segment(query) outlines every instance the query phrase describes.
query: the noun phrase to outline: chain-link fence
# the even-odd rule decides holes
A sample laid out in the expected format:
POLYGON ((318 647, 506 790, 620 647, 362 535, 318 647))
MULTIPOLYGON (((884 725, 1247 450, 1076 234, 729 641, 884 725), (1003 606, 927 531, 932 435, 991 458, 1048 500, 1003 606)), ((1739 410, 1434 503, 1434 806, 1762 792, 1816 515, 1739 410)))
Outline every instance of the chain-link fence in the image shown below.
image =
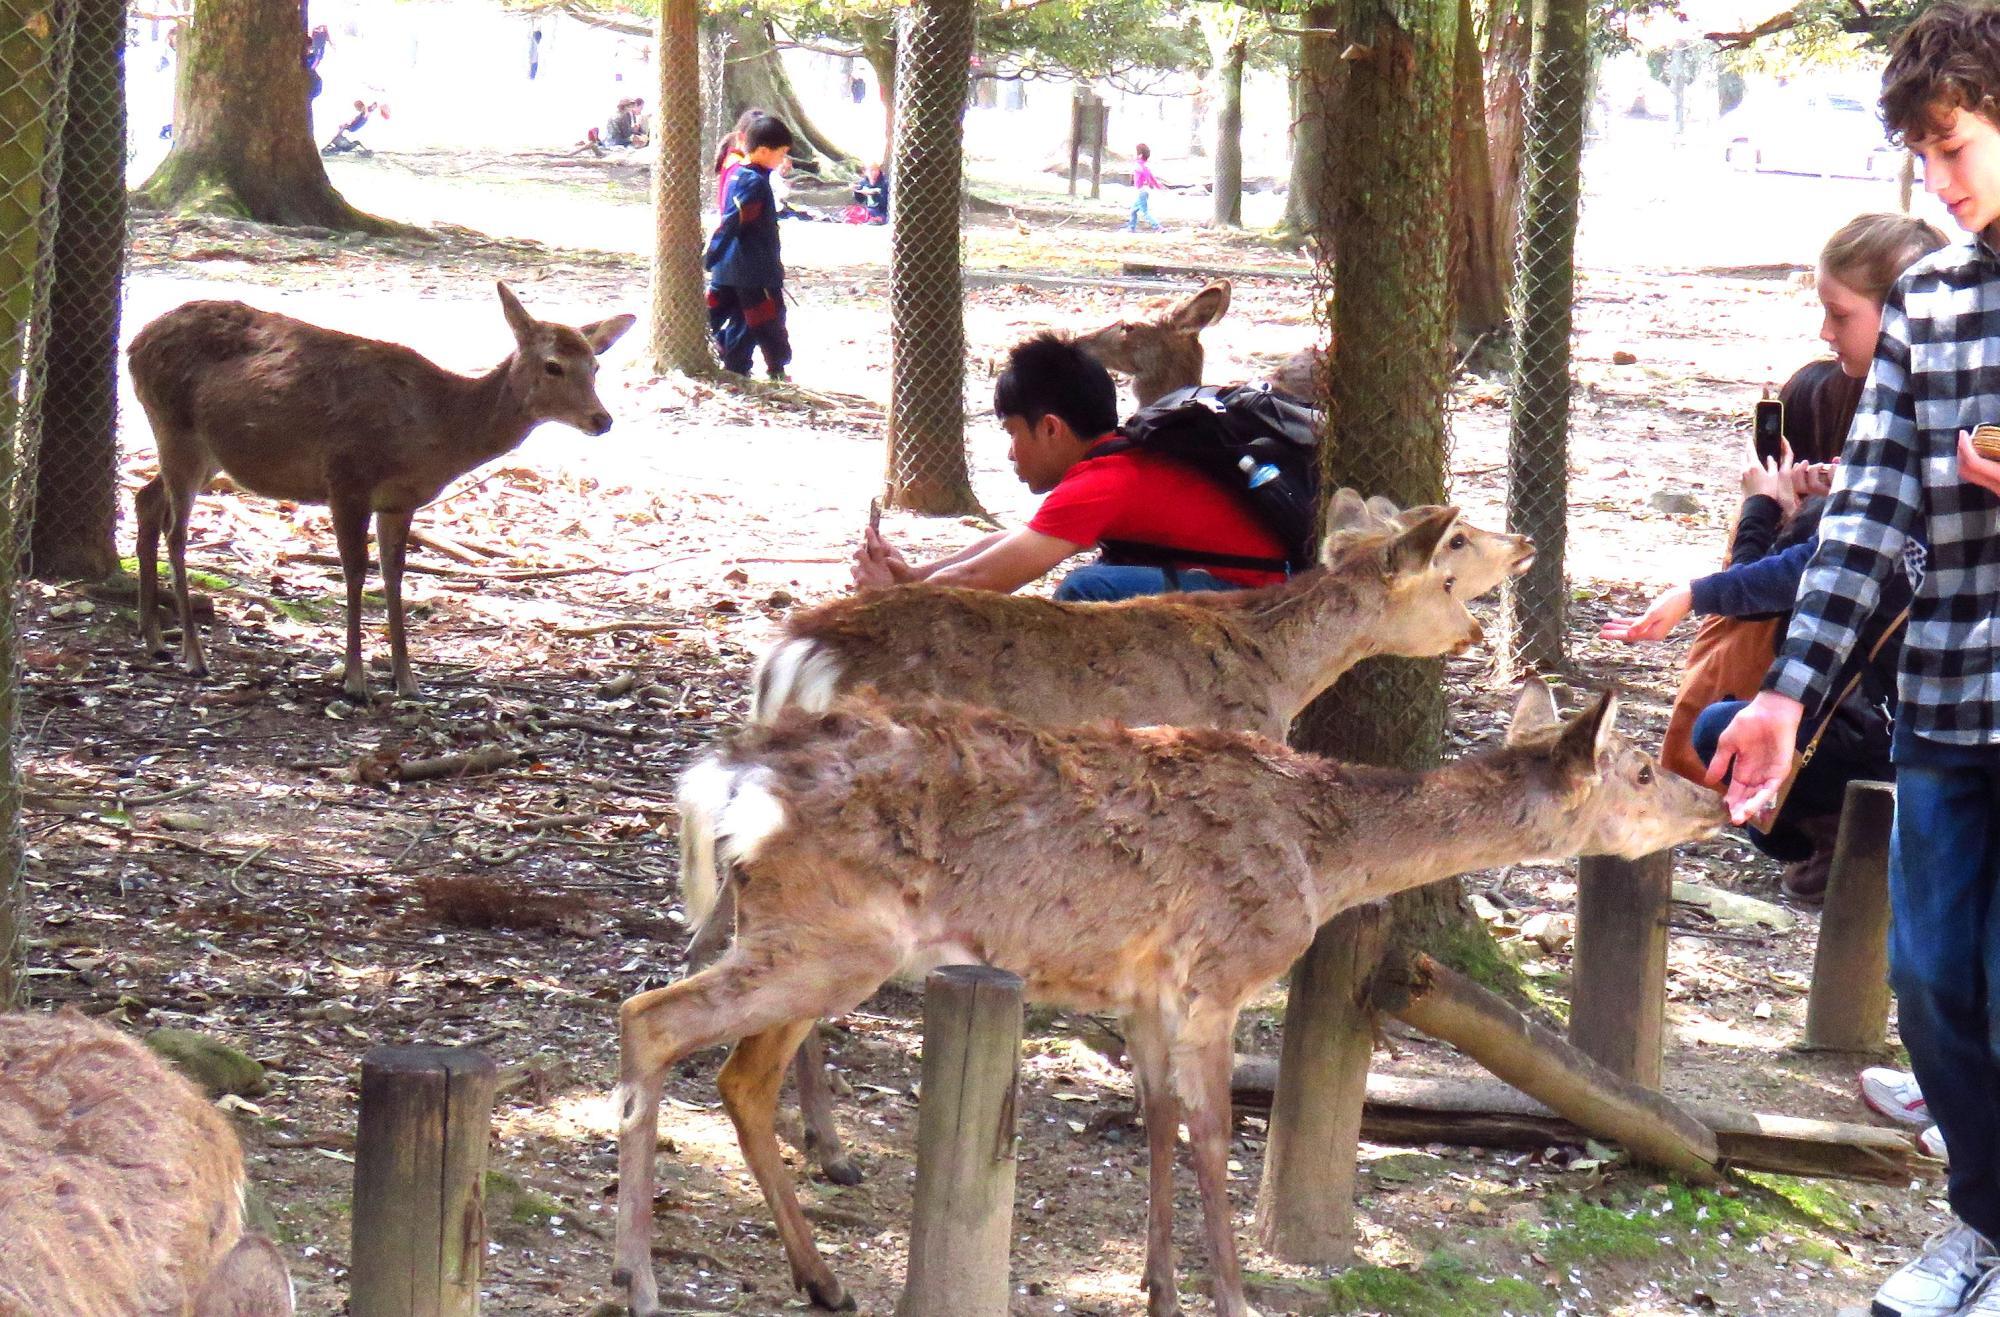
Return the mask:
POLYGON ((1551 672, 1564 667, 1568 595, 1565 580, 1574 259, 1581 187, 1581 154, 1588 107, 1588 9, 1583 0, 1549 0, 1536 4, 1523 157, 1513 317, 1516 353, 1510 418, 1508 527, 1535 540, 1538 555, 1528 573, 1507 585, 1503 597, 1501 634, 1495 641, 1504 666, 1523 664, 1551 672))
POLYGON ((888 493, 891 504, 938 515, 976 511, 966 463, 965 342, 962 234, 963 132, 975 22, 973 0, 918 0, 899 17, 894 129, 890 171, 891 195, 890 239, 891 393, 888 417, 888 493))
POLYGON ((26 907, 21 830, 21 787, 16 734, 18 725, 17 620, 13 604, 32 506, 46 346, 49 342, 48 290, 53 264, 53 233, 63 160, 61 145, 76 8, 69 6, 50 8, 31 0, 0 0, 0 376, 6 387, 0 394, 0 1008, 17 1004, 25 993, 21 964, 26 907))

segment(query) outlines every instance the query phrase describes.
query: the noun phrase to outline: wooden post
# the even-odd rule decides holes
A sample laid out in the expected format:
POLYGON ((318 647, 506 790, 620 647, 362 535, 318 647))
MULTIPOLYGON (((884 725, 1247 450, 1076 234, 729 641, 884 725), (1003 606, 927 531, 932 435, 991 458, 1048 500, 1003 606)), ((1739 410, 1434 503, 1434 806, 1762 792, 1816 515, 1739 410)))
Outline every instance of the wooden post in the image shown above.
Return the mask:
POLYGON ((376 1047, 363 1056, 353 1198, 350 1314, 354 1317, 476 1317, 485 1238, 483 1183, 498 1071, 489 1057, 469 1049, 430 1047, 376 1047))
POLYGON ((1847 786, 1820 924, 1802 1048, 1809 1050, 1870 1052, 1884 1047, 1890 998, 1887 943, 1889 927, 1888 862, 1894 815, 1894 786, 1888 782, 1856 781, 1847 786))
POLYGON ((1015 1123, 1022 1016, 1022 981, 1011 973, 980 966, 950 966, 932 972, 926 986, 916 1177, 906 1288, 896 1310, 898 1317, 1006 1317, 1009 1310, 1008 1264, 1015 1183, 1015 1123))
POLYGON ((1068 195, 1073 198, 1077 191, 1077 176, 1085 126, 1085 91, 1080 87, 1073 93, 1068 173, 1068 195))
POLYGON ((1631 862, 1607 856, 1585 856, 1579 862, 1576 948, 1574 957, 1570 1042, 1616 1075, 1655 1090, 1660 1087, 1663 1055, 1667 940, 1673 869, 1671 851, 1660 851, 1631 862))
POLYGON ((1374 1034, 1374 1014, 1369 1008, 1369 986, 1386 945, 1390 922, 1386 905, 1370 904, 1348 909, 1324 925, 1291 972, 1281 1047, 1281 1058, 1255 1215, 1257 1236, 1265 1250, 1291 1263, 1340 1266, 1352 1258, 1354 1245, 1352 1217, 1357 1145, 1374 1034))
POLYGON ((1100 199, 1102 167, 1108 134, 1108 105, 1092 94, 1090 112, 1094 126, 1091 181, 1091 200, 1100 199))

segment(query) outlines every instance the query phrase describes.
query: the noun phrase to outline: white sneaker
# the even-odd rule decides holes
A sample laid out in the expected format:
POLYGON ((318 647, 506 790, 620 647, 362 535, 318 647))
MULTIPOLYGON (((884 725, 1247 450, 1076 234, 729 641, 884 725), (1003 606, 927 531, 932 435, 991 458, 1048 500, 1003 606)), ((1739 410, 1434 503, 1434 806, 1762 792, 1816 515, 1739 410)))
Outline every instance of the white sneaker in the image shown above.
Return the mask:
POLYGON ((1957 1224, 1930 1240, 1923 1252, 1893 1273, 1876 1293, 1870 1311, 1872 1317, 1952 1317, 1960 1312, 1970 1292, 2000 1265, 2000 1255, 1988 1241, 1969 1226, 1957 1224))
POLYGON ((1931 1123, 1926 1102, 1913 1074, 1885 1067, 1870 1067, 1860 1072, 1859 1081, 1860 1094, 1865 1105, 1878 1114, 1903 1124, 1921 1127, 1931 1123))
POLYGON ((1941 1161, 1948 1162, 1948 1154, 1944 1138, 1939 1127, 1932 1124, 1920 1134, 1917 1141, 1919 1149, 1925 1156, 1941 1161))
POLYGON ((1996 1281, 1996 1277, 2000 1277, 2000 1269, 1992 1270, 1968 1293, 1965 1304, 1958 1311, 1958 1317, 2000 1317, 2000 1281, 1996 1281))

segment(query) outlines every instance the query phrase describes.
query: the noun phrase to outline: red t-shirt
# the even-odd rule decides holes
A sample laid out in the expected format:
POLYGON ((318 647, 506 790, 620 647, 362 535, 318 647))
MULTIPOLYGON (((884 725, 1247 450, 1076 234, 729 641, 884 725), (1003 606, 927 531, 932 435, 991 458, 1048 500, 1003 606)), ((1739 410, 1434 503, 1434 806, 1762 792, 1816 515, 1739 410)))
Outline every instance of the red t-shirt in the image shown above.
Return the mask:
MULTIPOLYGON (((1286 555, 1283 543, 1257 520, 1239 496, 1181 462, 1157 454, 1130 450, 1079 461, 1045 497, 1028 528, 1079 545, 1093 545, 1110 538, 1161 547, 1281 560, 1286 555)), ((1268 585, 1284 579, 1283 573, 1189 564, 1242 587, 1268 585)))

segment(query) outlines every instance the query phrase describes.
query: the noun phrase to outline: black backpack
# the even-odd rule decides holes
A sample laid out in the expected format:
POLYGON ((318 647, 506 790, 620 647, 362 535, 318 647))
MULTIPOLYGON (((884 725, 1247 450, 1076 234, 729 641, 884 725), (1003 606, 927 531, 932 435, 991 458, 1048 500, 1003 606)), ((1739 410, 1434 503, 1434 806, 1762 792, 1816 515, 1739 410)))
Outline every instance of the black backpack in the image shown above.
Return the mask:
POLYGON ((1128 418, 1115 437, 1088 450, 1090 458, 1135 449, 1164 454, 1185 462, 1239 495, 1258 520, 1285 544, 1284 560, 1175 549, 1123 541, 1106 541, 1101 545, 1105 562, 1150 565, 1212 565, 1250 570, 1297 571, 1317 561, 1316 521, 1322 412, 1263 381, 1233 386, 1193 386, 1171 391, 1128 418))

